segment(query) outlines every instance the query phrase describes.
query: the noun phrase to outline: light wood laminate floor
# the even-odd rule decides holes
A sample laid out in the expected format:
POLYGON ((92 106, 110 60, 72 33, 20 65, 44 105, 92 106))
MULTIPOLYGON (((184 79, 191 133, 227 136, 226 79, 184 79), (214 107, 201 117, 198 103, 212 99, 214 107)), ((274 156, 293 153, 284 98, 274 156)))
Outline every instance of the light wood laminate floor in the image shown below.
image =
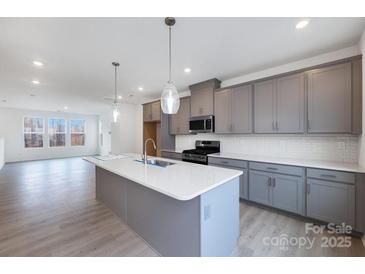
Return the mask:
MULTIPOLYGON (((0 172, 0 256, 158 256, 155 252, 137 235, 127 226, 122 223, 107 207, 95 199, 94 167, 80 158, 48 160, 6 164, 0 172)), ((365 248, 360 238, 351 238, 351 248, 320 248, 321 236, 305 234, 303 221, 271 210, 264 209, 241 202, 240 214, 241 236, 237 247, 232 255, 237 256, 365 256, 365 248), (267 246, 262 242, 265 237, 279 237, 285 235, 289 237, 304 237, 308 236, 316 239, 314 247, 309 250, 295 246, 284 249, 273 245, 267 246)))

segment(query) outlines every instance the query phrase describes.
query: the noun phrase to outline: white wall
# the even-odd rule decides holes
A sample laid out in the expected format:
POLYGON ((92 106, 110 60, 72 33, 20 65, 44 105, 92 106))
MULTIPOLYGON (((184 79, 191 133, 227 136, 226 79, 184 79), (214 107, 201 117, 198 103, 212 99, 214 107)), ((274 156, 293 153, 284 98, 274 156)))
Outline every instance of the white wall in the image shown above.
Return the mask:
MULTIPOLYGON (((365 127, 365 109, 364 111, 365 105, 365 57, 364 59, 365 51, 365 28, 361 39, 359 42, 359 49, 362 53, 363 54, 362 65, 362 86, 363 84, 362 90, 363 94, 362 98, 363 102, 362 103, 363 107, 362 112, 362 125, 363 131, 364 133, 365 127)), ((365 166, 365 137, 363 133, 359 140, 360 147, 359 158, 359 164, 363 166, 365 166)))
MULTIPOLYGON (((4 136, 5 146, 5 162, 10 162, 30 160, 56 158, 90 155, 98 154, 98 116, 94 115, 84 115, 67 113, 17 109, 5 108, 0 108, 0 136, 4 136), (48 144, 48 136, 46 133, 43 140, 44 146, 43 148, 24 148, 23 127, 23 116, 38 116, 46 118, 57 117, 68 119, 79 118, 85 119, 86 142, 85 146, 75 147, 70 147, 70 135, 66 133, 66 147, 57 147, 50 148, 48 144)), ((46 130, 47 128, 47 120, 45 120, 46 130)))
POLYGON ((0 171, 3 166, 5 162, 4 155, 5 151, 4 153, 4 139, 2 138, 0 138, 0 171))
MULTIPOLYGON (((193 148, 195 139, 221 140, 221 150, 225 152, 233 152, 245 154, 260 155, 320 160, 327 160, 354 163, 358 161, 359 154, 358 151, 358 137, 312 136, 293 136, 283 135, 277 136, 263 135, 230 135, 200 134, 193 136, 176 136, 176 148, 179 149, 193 148)), ((360 54, 359 46, 351 47, 295 62, 275 67, 226 80, 222 82, 222 87, 233 85, 300 69, 353 56, 360 54)))
POLYGON ((130 152, 141 153, 142 143, 142 131, 143 124, 142 117, 142 105, 122 104, 120 107, 120 114, 117 123, 111 123, 111 150, 113 154, 118 154, 126 152, 130 152))

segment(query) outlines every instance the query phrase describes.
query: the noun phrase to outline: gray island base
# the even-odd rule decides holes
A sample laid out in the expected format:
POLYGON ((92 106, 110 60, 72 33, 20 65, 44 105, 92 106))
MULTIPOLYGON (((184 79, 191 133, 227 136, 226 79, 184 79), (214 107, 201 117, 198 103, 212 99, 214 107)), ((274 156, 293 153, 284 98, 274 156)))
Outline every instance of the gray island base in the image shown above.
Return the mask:
POLYGON ((107 206, 150 245, 153 249, 163 256, 230 256, 236 246, 239 236, 239 176, 221 185, 190 200, 177 200, 99 167, 96 167, 96 198, 107 206))

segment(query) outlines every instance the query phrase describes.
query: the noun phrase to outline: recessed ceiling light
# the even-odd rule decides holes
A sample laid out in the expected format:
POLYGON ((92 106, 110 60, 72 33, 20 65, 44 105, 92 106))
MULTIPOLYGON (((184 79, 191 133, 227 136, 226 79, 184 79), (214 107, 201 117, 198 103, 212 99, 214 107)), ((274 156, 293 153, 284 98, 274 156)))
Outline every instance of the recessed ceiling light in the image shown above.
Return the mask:
POLYGON ((64 106, 64 110, 67 110, 68 108, 68 106, 64 106))
POLYGON ((43 65, 43 63, 39 61, 33 61, 33 63, 35 66, 42 67, 43 65))
POLYGON ((191 72, 191 68, 185 68, 184 71, 186 73, 190 73, 191 72))
POLYGON ((119 94, 118 99, 122 99, 122 96, 120 95, 119 94))
POLYGON ((37 80, 32 80, 32 83, 36 85, 40 84, 41 83, 37 80))
POLYGON ((143 87, 138 87, 138 89, 139 91, 143 91, 143 87))
POLYGON ((303 20, 299 22, 296 24, 296 29, 301 29, 305 27, 309 24, 309 21, 307 20, 303 20))

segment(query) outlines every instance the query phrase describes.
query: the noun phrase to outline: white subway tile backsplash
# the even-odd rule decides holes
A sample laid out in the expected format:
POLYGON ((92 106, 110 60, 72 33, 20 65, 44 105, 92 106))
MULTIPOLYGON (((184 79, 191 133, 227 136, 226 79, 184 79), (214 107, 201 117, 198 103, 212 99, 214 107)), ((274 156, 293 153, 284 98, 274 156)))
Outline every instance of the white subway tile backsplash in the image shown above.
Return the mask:
POLYGON ((245 154, 265 156, 272 156, 289 158, 319 160, 326 160, 350 163, 357 163, 358 159, 358 137, 338 136, 294 136, 280 135, 276 136, 244 135, 229 135, 207 134, 197 134, 199 135, 176 136, 176 149, 192 149, 195 145, 195 140, 217 140, 221 141, 221 151, 225 152, 245 154))

